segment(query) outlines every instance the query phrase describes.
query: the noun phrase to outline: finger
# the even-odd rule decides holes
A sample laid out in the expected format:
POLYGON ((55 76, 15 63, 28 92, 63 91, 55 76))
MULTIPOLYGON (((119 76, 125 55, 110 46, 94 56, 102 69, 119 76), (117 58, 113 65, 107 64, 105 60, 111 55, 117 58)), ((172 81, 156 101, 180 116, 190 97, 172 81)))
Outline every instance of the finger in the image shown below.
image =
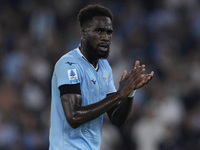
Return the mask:
POLYGON ((140 63, 138 59, 135 63, 135 68, 139 67, 140 65, 140 63))
POLYGON ((147 84, 153 77, 154 73, 153 70, 150 74, 146 75, 145 80, 145 82, 143 83, 147 84))
POLYGON ((147 84, 152 78, 152 76, 148 75, 147 76, 144 81, 144 84, 147 84))
POLYGON ((145 81, 145 75, 141 75, 135 82, 136 87, 135 85, 134 89, 137 89, 143 86, 145 81))
POLYGON ((142 65, 140 67, 140 65, 131 70, 130 74, 131 73, 137 72, 137 71, 142 69, 146 67, 145 66, 144 64, 142 65))
POLYGON ((154 73, 153 71, 149 74, 145 74, 143 76, 143 74, 139 76, 141 77, 136 80, 138 81, 135 81, 136 83, 135 89, 138 89, 142 87, 146 84, 153 78, 154 73))
POLYGON ((124 70, 124 72, 121 78, 121 80, 125 80, 123 79, 125 78, 127 74, 127 70, 124 70))
POLYGON ((152 77, 154 75, 154 71, 153 70, 150 74, 152 77))
POLYGON ((132 70, 130 74, 131 78, 133 78, 133 79, 138 77, 139 76, 144 72, 145 72, 145 65, 141 65, 143 66, 140 66, 137 68, 133 70, 132 70))
POLYGON ((149 75, 148 73, 147 80, 149 81, 153 78, 154 72, 152 71, 149 75))

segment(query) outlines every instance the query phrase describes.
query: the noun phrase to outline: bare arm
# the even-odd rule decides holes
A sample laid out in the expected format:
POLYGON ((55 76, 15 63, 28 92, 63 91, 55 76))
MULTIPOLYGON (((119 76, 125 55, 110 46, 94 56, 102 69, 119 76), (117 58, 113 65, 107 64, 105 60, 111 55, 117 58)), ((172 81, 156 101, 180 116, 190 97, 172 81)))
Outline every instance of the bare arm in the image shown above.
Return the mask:
POLYGON ((116 105, 108 111, 107 112, 108 116, 112 123, 118 126, 120 126, 124 124, 128 118, 130 114, 133 102, 133 98, 126 98, 126 99, 122 101, 116 105))
POLYGON ((126 98, 128 97, 128 96, 135 87, 136 85, 140 84, 143 80, 142 74, 145 70, 145 66, 140 66, 134 70, 126 76, 126 73, 124 73, 124 79, 120 81, 120 87, 118 91, 114 94, 109 96, 102 100, 96 103, 90 105, 84 106, 82 106, 82 98, 80 95, 76 94, 64 94, 61 98, 61 100, 64 112, 67 120, 71 127, 76 128, 82 124, 92 120, 98 117, 109 110, 115 106, 120 102, 126 98))
POLYGON ((119 94, 118 95, 117 93, 107 97, 101 101, 98 102, 90 105, 85 106, 81 106, 82 102, 82 98, 81 95, 75 94, 66 94, 61 97, 62 104, 65 115, 68 122, 71 126, 71 127, 76 128, 82 124, 86 122, 90 121, 98 117, 104 113, 108 110, 113 107, 119 102, 123 99, 120 99, 119 94))
MULTIPOLYGON (((122 101, 112 108, 107 112, 108 116, 112 123, 118 126, 121 126, 128 118, 130 114, 133 102, 134 97, 128 97, 124 100, 122 101)), ((152 78, 154 73, 152 72, 149 74, 144 74, 140 77, 142 77, 141 83, 140 81, 135 87, 134 90, 140 88, 149 82, 152 78)), ((127 75, 126 69, 121 79, 120 84, 124 80, 127 75)), ((140 65, 140 62, 138 61, 135 62, 135 68, 133 69, 137 69, 140 65)))

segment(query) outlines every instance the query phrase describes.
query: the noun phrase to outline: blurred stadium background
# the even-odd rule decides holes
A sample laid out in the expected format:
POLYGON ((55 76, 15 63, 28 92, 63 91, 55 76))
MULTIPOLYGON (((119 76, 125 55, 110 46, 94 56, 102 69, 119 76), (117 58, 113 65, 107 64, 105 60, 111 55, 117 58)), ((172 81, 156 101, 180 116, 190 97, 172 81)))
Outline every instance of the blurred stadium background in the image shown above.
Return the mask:
POLYGON ((135 60, 139 60, 147 65, 148 71, 155 70, 155 76, 149 85, 137 91, 131 116, 125 125, 120 128, 111 125, 106 116, 103 127, 102 150, 200 150, 200 29, 200 0, 194 0, 92 0, 0 0, 0 150, 48 150, 48 144, 49 123, 50 103, 50 82, 53 69, 55 62, 65 53, 71 49, 77 47, 80 41, 79 28, 76 18, 79 10, 87 4, 97 3, 102 4, 110 8, 114 15, 114 30, 110 56, 109 61, 113 69, 114 78, 116 87, 124 69, 130 70, 134 65, 135 60))

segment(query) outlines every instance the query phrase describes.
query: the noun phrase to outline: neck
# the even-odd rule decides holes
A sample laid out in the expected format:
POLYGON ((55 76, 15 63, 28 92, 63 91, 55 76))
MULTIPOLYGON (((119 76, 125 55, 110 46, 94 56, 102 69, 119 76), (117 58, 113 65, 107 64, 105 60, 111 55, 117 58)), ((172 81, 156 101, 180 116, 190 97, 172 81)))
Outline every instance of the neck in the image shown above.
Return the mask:
POLYGON ((94 58, 90 57, 90 56, 87 51, 86 49, 88 49, 84 47, 82 43, 81 44, 79 47, 80 50, 83 55, 88 62, 95 68, 97 67, 98 59, 96 59, 93 57, 94 58))

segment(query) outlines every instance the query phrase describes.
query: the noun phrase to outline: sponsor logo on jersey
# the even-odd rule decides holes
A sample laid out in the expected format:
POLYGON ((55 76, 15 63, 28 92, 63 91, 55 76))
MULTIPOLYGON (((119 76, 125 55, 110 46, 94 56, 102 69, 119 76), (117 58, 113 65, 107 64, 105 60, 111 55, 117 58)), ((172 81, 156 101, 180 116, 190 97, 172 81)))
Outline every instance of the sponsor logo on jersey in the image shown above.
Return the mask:
POLYGON ((91 80, 93 83, 94 85, 96 82, 96 80, 91 80))
POLYGON ((79 82, 78 79, 78 77, 76 69, 72 69, 68 70, 68 75, 70 83, 71 84, 75 84, 79 82))
POLYGON ((77 64, 73 62, 65 62, 71 66, 73 64, 77 64))

